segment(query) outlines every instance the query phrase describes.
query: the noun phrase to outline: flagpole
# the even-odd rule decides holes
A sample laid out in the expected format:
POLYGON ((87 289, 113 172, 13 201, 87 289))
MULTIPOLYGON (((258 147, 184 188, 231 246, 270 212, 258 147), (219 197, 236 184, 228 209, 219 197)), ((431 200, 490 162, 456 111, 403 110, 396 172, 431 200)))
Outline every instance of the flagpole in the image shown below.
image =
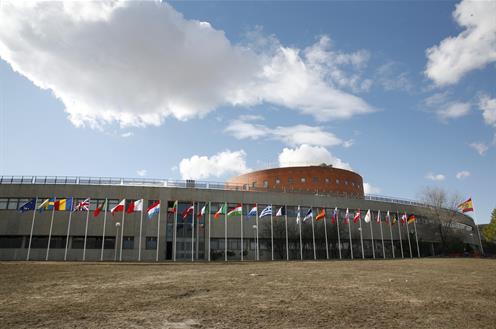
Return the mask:
POLYGON ((258 214, 258 204, 254 205, 256 206, 256 260, 259 261, 259 231, 258 214))
POLYGON ((417 250, 418 258, 420 258, 420 251, 419 246, 417 233, 416 226, 416 218, 413 223, 414 223, 414 227, 416 239, 417 250))
POLYGON ((413 258, 412 254, 410 238, 410 235, 408 223, 408 217, 406 216, 406 212, 404 212, 406 219, 405 217, 407 231, 407 235, 409 247, 409 252, 410 258, 413 258))
POLYGON ((123 240, 124 228, 125 221, 126 203, 126 199, 124 199, 124 205, 122 213, 122 218, 121 233, 120 250, 119 261, 122 261, 123 240))
POLYGON ((241 204, 241 208, 240 223, 240 229, 241 249, 240 247, 241 251, 240 258, 242 262, 244 260, 243 251, 244 253, 243 234, 243 210, 244 206, 245 205, 241 204))
POLYGON ((338 243, 339 258, 342 259, 341 243, 340 238, 339 222, 339 218, 338 211, 336 211, 336 215, 335 219, 337 227, 338 243))
POLYGON ((193 211, 191 217, 192 215, 192 224, 191 241, 191 260, 193 263, 194 259, 194 240, 195 222, 195 202, 193 202, 192 207, 193 207, 193 211))
MULTIPOLYGON (((201 214, 200 217, 195 216, 196 224, 197 224, 196 227, 196 260, 199 260, 199 233, 200 223, 202 218, 201 214)), ((198 203, 197 209, 201 212, 200 203, 198 203)))
POLYGON ((299 230, 300 246, 300 259, 303 260, 303 253, 302 238, 302 234, 301 225, 302 221, 301 216, 301 210, 299 205, 298 208, 298 214, 299 218, 298 222, 299 226, 299 230))
POLYGON ((141 257, 142 239, 142 233, 143 215, 143 206, 144 200, 142 197, 141 202, 141 209, 140 226, 140 232, 139 241, 138 256, 138 260, 139 262, 141 261, 141 257))
POLYGON ((380 216, 380 211, 379 209, 378 216, 380 227, 381 236, 382 244, 382 249, 383 259, 385 259, 386 258, 385 251, 384 239, 383 232, 382 224, 382 220, 380 216))
MULTIPOLYGON (((83 255, 83 261, 85 261, 86 251, 87 240, 88 224, 89 220, 90 206, 88 206, 87 216, 86 217, 85 234, 84 242, 83 255)), ((91 200, 89 200, 90 204, 91 206, 91 200)))
MULTIPOLYGON (((482 245, 481 237, 479 229, 477 224, 476 223, 476 219, 475 210, 473 210, 474 217, 473 219, 475 227, 477 230, 477 232, 479 240, 480 245, 481 256, 484 256, 484 251, 482 245)), ((475 209, 475 207, 472 200, 472 208, 475 209)))
POLYGON ((101 258, 100 260, 103 261, 104 250, 105 236, 106 220, 108 208, 108 200, 106 197, 105 202, 104 219, 103 228, 102 241, 101 258))
MULTIPOLYGON (((326 251, 326 259, 329 260, 329 256, 328 241, 327 231, 326 222, 326 216, 324 216, 324 223, 325 235, 326 251)), ((324 210, 325 212, 325 209, 324 210)))
POLYGON ((210 239, 211 235, 210 231, 211 227, 211 201, 209 201, 208 212, 208 259, 209 263, 211 260, 211 252, 210 239))
POLYGON ((347 218, 349 234, 350 249, 351 253, 350 256, 351 254, 351 258, 352 260, 354 259, 353 250, 353 244, 351 234, 351 226, 349 217, 349 213, 347 217, 347 218))
POLYGON ((70 228, 71 224, 72 210, 72 200, 71 205, 71 207, 69 215, 67 231, 66 240, 65 250, 64 255, 64 261, 68 260, 67 259, 68 246, 69 240, 70 228))
POLYGON ((361 219, 361 215, 359 219, 359 223, 360 235, 361 243, 362 259, 364 259, 364 252, 363 239, 363 235, 361 221, 362 221, 361 219))
POLYGON ((314 228, 314 224, 313 211, 312 213, 311 221, 312 227, 313 244, 313 250, 314 260, 316 260, 316 250, 315 237, 314 228))
MULTIPOLYGON (((158 262, 159 258, 159 250, 160 232, 160 221, 161 215, 160 217, 161 207, 161 202, 159 199, 159 208, 157 224, 157 237, 156 254, 156 262, 158 262)), ((166 225, 167 227, 167 222, 166 225)))
MULTIPOLYGON (((390 232, 391 243, 392 251, 392 256, 394 260, 395 257, 395 251, 393 239, 392 226, 392 221, 390 216, 388 217, 390 232)), ((388 212, 389 214, 389 211, 388 212)))
POLYGON ((27 255, 26 260, 29 261, 31 246, 33 232, 34 226, 35 217, 37 208, 37 203, 38 197, 36 197, 35 200, 35 204, 34 204, 32 221, 30 233, 27 255))
POLYGON ((372 221, 372 214, 370 217, 369 227, 370 225, 371 238, 371 242, 373 254, 373 259, 377 258, 375 256, 375 243, 373 234, 372 223, 373 219, 372 221))
POLYGON ((173 232, 173 251, 172 255, 174 263, 176 261, 177 245, 177 222, 178 206, 178 202, 177 200, 174 202, 173 209, 175 209, 174 213, 173 232))
POLYGON ((48 242, 46 256, 46 261, 48 261, 50 248, 53 223, 54 218, 55 208, 56 197, 54 197, 52 212, 50 228, 48 242))
POLYGON ((227 225, 228 227, 227 218, 227 202, 224 203, 225 208, 224 209, 225 229, 225 251, 224 255, 225 261, 226 263, 228 259, 227 252, 228 248, 227 243, 227 225))
POLYGON ((404 254, 402 242, 401 231, 401 227, 400 229, 401 224, 398 211, 397 212, 397 220, 399 235, 401 251, 401 255, 403 259, 404 258, 404 254))
POLYGON ((289 260, 289 250, 288 233, 288 226, 287 209, 287 205, 284 205, 285 213, 285 224, 286 242, 286 258, 288 262, 289 260))
POLYGON ((274 261, 274 247, 273 230, 273 212, 272 208, 273 206, 271 203, 271 212, 270 216, 271 230, 271 260, 274 261))

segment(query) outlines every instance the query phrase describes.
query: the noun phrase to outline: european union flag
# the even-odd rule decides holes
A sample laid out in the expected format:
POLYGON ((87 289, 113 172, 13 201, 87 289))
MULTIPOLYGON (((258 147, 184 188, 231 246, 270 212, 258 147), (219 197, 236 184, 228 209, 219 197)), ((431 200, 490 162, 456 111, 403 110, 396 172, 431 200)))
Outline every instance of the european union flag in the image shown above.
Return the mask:
POLYGON ((28 211, 30 210, 34 210, 36 206, 36 198, 33 198, 33 199, 21 206, 18 210, 22 212, 28 211))

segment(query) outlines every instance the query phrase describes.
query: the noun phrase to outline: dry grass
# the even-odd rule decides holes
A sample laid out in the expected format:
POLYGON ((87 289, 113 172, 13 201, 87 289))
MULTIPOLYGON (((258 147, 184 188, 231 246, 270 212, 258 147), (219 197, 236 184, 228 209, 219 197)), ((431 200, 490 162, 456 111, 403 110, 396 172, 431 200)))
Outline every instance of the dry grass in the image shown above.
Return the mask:
POLYGON ((141 327, 162 328, 251 328, 255 327, 276 328, 384 327, 447 328, 494 328, 496 324, 496 289, 494 282, 496 275, 496 261, 475 259, 414 259, 410 260, 370 261, 223 263, 207 264, 150 264, 42 263, 8 262, 0 263, 0 327, 5 328, 137 328, 141 327))

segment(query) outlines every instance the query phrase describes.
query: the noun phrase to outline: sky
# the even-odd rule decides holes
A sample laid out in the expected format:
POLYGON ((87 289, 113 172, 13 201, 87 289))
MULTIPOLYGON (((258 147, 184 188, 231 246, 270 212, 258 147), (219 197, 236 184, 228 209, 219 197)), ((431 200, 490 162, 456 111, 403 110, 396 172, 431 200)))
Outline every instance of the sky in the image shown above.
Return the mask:
POLYGON ((496 202, 496 19, 496 1, 389 2, 279 1, 233 2, 128 2, 112 1, 90 2, 0 2, 0 175, 38 175, 194 179, 204 181, 222 181, 244 172, 272 167, 327 163, 362 174, 367 193, 419 200, 424 187, 440 187, 474 201, 476 222, 487 223, 496 202))

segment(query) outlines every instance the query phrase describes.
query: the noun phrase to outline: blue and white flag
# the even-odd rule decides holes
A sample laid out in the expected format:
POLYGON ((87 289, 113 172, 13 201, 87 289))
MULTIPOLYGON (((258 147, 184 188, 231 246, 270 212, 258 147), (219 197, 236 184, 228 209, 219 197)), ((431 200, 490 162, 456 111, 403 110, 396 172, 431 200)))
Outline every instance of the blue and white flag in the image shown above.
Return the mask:
POLYGON ((249 212, 247 215, 247 218, 250 218, 252 216, 256 216, 257 214, 257 206, 254 206, 249 212))
POLYGON ((18 210, 21 212, 29 211, 30 210, 34 210, 36 206, 36 198, 33 198, 33 199, 21 206, 18 210))
POLYGON ((260 218, 265 217, 263 216, 268 216, 272 215, 272 205, 267 206, 265 209, 264 208, 260 214, 260 218))
POLYGON ((307 213, 303 219, 303 222, 305 222, 309 219, 313 218, 313 213, 312 208, 309 208, 307 212, 307 213))

